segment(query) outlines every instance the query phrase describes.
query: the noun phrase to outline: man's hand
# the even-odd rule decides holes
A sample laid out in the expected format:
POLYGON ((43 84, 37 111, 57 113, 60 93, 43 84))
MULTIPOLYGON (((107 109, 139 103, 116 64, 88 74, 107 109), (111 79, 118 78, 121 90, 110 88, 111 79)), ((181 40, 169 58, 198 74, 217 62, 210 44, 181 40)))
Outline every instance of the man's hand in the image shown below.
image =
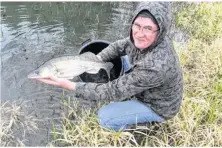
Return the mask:
POLYGON ((50 75, 52 76, 47 77, 49 78, 44 78, 36 79, 47 84, 58 86, 63 88, 75 91, 75 85, 77 84, 71 81, 66 79, 58 78, 54 76, 50 75))

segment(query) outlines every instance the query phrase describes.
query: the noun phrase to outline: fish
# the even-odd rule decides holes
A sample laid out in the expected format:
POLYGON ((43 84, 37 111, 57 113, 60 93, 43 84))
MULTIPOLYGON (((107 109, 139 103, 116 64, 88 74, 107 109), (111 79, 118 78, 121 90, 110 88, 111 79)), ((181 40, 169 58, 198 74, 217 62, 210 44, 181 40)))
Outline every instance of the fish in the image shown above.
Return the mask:
POLYGON ((53 75, 59 78, 71 79, 84 73, 84 72, 92 74, 97 74, 101 68, 105 70, 107 74, 109 79, 110 79, 110 72, 114 65, 110 62, 104 62, 99 59, 98 58, 94 53, 90 52, 86 52, 82 54, 74 56, 72 55, 67 56, 63 56, 51 59, 42 64, 42 65, 35 70, 28 74, 28 78, 31 79, 47 78, 51 75, 53 75))

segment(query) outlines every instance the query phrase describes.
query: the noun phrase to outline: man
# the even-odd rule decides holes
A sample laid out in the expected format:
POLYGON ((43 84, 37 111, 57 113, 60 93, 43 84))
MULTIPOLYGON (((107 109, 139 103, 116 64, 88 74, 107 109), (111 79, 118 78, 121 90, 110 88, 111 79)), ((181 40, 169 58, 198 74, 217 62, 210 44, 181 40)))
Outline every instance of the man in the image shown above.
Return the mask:
POLYGON ((141 2, 138 6, 133 17, 129 37, 112 43, 97 55, 100 60, 108 61, 118 56, 122 56, 125 61, 127 68, 125 68, 125 73, 118 78, 110 82, 103 84, 79 82, 72 82, 68 80, 61 79, 51 76, 47 79, 39 79, 40 81, 58 86, 75 91, 80 98, 87 99, 103 99, 113 101, 115 102, 101 108, 98 113, 100 123, 103 127, 118 130, 125 129, 128 125, 149 122, 160 122, 174 117, 179 110, 181 103, 183 91, 183 78, 178 57, 173 47, 172 42, 168 37, 167 34, 171 21, 170 10, 170 2, 141 2), (137 98, 135 100, 119 101, 131 97, 137 98))

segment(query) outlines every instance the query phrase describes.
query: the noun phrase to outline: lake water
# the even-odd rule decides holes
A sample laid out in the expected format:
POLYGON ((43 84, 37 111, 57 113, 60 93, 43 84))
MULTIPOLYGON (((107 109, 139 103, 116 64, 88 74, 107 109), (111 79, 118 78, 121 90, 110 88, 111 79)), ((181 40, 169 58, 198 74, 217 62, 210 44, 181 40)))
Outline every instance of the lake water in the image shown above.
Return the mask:
POLYGON ((110 42, 124 37, 128 35, 127 27, 134 7, 134 3, 106 2, 95 2, 91 3, 75 2, 72 3, 68 2, 26 2, 24 3, 18 2, 1 3, 1 64, 2 68, 1 77, 1 99, 4 100, 27 99, 46 96, 61 92, 59 88, 48 86, 32 80, 27 79, 27 74, 46 61, 54 57, 66 54, 77 54, 83 42, 88 39, 97 40, 106 40, 110 42))
MULTIPOLYGON (((25 139, 26 139, 25 146, 45 146, 50 140, 50 127, 52 124, 52 120, 60 117, 60 113, 62 112, 60 103, 64 93, 63 89, 56 87, 47 85, 27 78, 28 73, 32 71, 51 58, 67 54, 72 54, 77 55, 82 44, 86 39, 97 40, 105 40, 111 42, 124 37, 128 36, 128 29, 131 17, 135 7, 135 3, 129 2, 46 2, 3 2, 1 5, 1 100, 24 100, 28 102, 24 106, 25 115, 32 116, 45 121, 39 124, 39 131, 35 134, 26 134, 25 139)), ((71 95, 73 93, 67 90, 65 94, 71 95)), ((21 137, 21 135, 16 136, 21 137)))

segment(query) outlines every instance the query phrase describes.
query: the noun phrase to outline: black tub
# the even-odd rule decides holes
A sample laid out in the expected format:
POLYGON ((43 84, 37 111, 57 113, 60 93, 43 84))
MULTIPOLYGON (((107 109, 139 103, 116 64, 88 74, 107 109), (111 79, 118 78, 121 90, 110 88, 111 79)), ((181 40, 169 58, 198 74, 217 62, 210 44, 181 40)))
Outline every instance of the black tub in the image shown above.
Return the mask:
MULTIPOLYGON (((91 52, 95 54, 97 54, 109 45, 110 43, 106 41, 102 40, 96 40, 94 41, 88 40, 82 44, 82 46, 79 51, 79 54, 90 51, 91 52)), ((84 73, 79 76, 80 80, 84 82, 90 82, 101 83, 105 83, 109 81, 108 78, 108 76, 105 70, 101 69, 100 70, 98 74, 94 74, 84 73)), ((110 61, 111 62, 115 65, 114 66, 111 70, 110 75, 110 79, 111 81, 119 77, 120 74, 122 69, 122 63, 120 58, 116 58, 110 61)))

